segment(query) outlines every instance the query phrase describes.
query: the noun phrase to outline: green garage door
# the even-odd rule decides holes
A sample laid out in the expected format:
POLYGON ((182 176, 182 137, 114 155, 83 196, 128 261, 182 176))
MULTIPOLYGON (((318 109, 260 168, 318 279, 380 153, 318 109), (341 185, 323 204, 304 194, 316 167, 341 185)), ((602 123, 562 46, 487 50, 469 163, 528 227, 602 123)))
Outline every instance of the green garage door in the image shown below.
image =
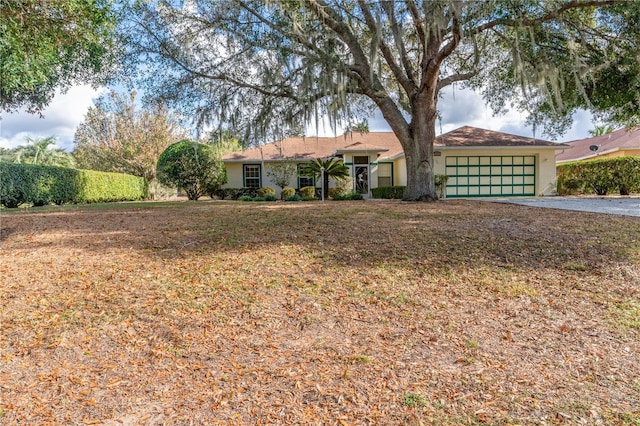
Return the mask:
POLYGON ((446 197, 450 198, 461 197, 523 196, 530 196, 535 195, 535 180, 536 158, 534 154, 527 156, 452 156, 446 157, 446 174, 448 178, 446 190, 446 197))

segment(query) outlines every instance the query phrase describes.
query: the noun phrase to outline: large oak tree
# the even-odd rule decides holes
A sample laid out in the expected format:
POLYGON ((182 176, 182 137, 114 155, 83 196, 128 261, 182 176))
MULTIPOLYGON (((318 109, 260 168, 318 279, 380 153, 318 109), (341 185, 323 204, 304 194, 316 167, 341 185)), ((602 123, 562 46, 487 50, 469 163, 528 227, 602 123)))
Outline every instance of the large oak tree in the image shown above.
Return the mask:
POLYGON ((439 99, 444 88, 456 84, 472 86, 483 94, 496 112, 511 106, 529 111, 531 122, 550 131, 562 131, 576 107, 613 112, 613 118, 626 120, 637 113, 638 95, 638 3, 613 0, 497 0, 475 1, 453 0, 301 0, 279 1, 252 0, 202 1, 175 1, 137 2, 126 30, 136 59, 143 65, 150 92, 194 115, 198 124, 228 125, 245 129, 246 135, 259 142, 282 134, 289 126, 329 116, 333 122, 350 122, 377 107, 402 144, 407 163, 406 200, 437 200, 434 182, 433 155, 439 99), (622 77, 626 88, 621 88, 611 76, 622 77))
POLYGON ((50 102, 57 90, 64 90, 76 84, 87 83, 99 84, 107 80, 114 64, 116 15, 111 0, 0 0, 0 111, 10 112, 22 107, 31 112, 41 112, 50 102))

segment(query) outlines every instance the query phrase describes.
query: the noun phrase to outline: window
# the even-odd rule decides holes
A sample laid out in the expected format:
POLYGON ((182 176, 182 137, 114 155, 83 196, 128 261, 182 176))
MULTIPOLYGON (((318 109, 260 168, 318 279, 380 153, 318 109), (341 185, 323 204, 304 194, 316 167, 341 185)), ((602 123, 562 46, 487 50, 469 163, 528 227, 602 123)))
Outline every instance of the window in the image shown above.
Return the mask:
POLYGON ((298 189, 309 186, 315 186, 315 177, 307 174, 311 165, 307 163, 302 163, 297 165, 298 185, 298 189))
POLYGON ((261 165, 244 165, 243 170, 244 183, 244 187, 251 188, 261 188, 261 165))
POLYGON ((393 163, 378 163, 378 187, 386 187, 393 186, 393 163))
POLYGON ((367 156, 354 156, 354 158, 353 163, 356 164, 368 165, 369 163, 369 157, 367 156))

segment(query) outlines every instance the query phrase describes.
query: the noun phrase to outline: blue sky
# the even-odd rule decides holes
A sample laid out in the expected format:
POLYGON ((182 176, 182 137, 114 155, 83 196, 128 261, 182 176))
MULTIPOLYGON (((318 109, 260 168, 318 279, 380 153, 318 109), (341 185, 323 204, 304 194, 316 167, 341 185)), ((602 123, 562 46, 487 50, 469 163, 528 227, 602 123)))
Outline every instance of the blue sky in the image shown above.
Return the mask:
MULTIPOLYGON (((66 94, 58 94, 43 114, 44 118, 23 112, 11 114, 0 113, 0 147, 11 148, 24 144, 26 137, 43 137, 56 136, 58 140, 57 146, 70 151, 73 147, 73 139, 76 128, 84 119, 86 112, 96 98, 105 93, 107 89, 94 89, 88 86, 72 87, 66 94)), ((442 119, 438 126, 437 132, 446 132, 466 125, 525 136, 533 136, 532 129, 524 125, 526 116, 516 111, 511 111, 505 115, 495 116, 479 95, 469 90, 455 89, 455 94, 450 87, 438 104, 442 119)), ((575 114, 572 128, 561 138, 555 141, 562 142, 589 137, 588 131, 594 127, 591 115, 585 111, 575 114)), ((383 119, 378 115, 369 120, 370 131, 390 131, 383 119)), ((334 135, 332 130, 321 127, 317 133, 314 129, 308 129, 308 135, 334 135)))

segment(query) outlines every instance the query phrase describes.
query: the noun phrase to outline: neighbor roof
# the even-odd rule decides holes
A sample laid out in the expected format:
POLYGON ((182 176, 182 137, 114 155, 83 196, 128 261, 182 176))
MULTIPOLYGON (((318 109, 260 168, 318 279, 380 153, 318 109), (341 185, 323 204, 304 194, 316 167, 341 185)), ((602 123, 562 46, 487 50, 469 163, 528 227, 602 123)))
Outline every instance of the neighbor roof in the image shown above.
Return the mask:
MULTIPOLYGON (((393 132, 375 132, 363 133, 351 132, 344 135, 333 137, 291 137, 240 152, 229 154, 223 157, 223 161, 234 162, 261 161, 270 161, 288 158, 300 160, 309 160, 330 157, 336 154, 348 152, 361 152, 365 151, 383 153, 384 158, 393 158, 403 155, 403 151, 399 141, 393 132)), ((465 126, 438 136, 434 146, 439 148, 456 147, 549 147, 558 149, 566 145, 555 143, 538 139, 520 136, 468 126, 465 126)))
POLYGON ((608 153, 625 149, 640 149, 640 128, 634 131, 623 128, 608 134, 600 136, 566 142, 571 148, 558 153, 556 157, 556 162, 562 162, 585 159, 608 153), (598 146, 598 150, 594 152, 589 149, 593 145, 598 146))

